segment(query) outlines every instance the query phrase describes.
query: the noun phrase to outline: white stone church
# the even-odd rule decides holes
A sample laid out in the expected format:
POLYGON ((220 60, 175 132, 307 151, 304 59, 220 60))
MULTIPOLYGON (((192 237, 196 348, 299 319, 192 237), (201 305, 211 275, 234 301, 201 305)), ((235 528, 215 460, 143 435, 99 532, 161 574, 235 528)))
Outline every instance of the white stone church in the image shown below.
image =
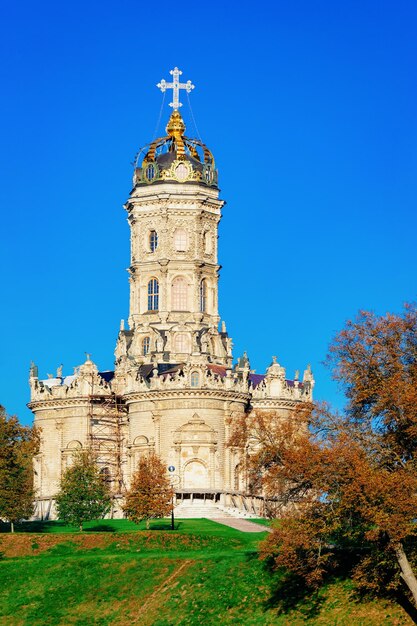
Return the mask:
POLYGON ((180 89, 191 90, 194 85, 179 82, 180 71, 175 67, 172 83, 160 82, 160 90, 173 89, 172 113, 166 127, 166 135, 146 146, 137 156, 133 176, 133 188, 125 205, 130 226, 131 263, 129 268, 130 304, 127 329, 122 321, 116 345, 114 371, 100 371, 90 357, 70 375, 64 375, 60 367, 55 377, 40 380, 35 364, 30 371, 31 408, 41 432, 41 449, 35 461, 36 518, 54 518, 54 497, 59 488, 61 476, 76 449, 89 448, 94 450, 103 475, 111 484, 116 503, 112 515, 121 516, 120 502, 141 456, 155 451, 170 467, 177 500, 205 499, 262 513, 261 500, 250 493, 240 451, 227 446, 231 426, 234 420, 257 409, 268 409, 284 416, 298 403, 311 400, 314 381, 309 366, 301 379, 288 380, 284 369, 274 360, 264 375, 253 374, 246 354, 233 363, 232 341, 219 315, 218 300, 218 227, 224 202, 219 198, 218 175, 212 153, 201 141, 186 137, 184 123, 179 111, 180 89))

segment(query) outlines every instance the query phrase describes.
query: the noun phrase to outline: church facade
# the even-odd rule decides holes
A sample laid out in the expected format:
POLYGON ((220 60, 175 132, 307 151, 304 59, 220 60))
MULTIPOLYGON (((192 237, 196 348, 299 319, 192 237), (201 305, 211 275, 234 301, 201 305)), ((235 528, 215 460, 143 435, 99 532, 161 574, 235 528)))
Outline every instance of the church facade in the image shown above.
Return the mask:
MULTIPOLYGON (((234 365, 231 340, 218 310, 218 227, 224 202, 219 198, 218 175, 212 153, 201 141, 187 138, 178 100, 179 88, 192 86, 178 82, 180 71, 173 70, 174 103, 165 135, 141 150, 135 164, 132 190, 125 205, 130 227, 131 262, 129 268, 130 304, 127 328, 122 321, 116 345, 114 371, 100 372, 88 354, 86 361, 66 377, 60 367, 55 377, 41 379, 34 364, 30 372, 31 407, 35 423, 41 430, 41 448, 35 460, 36 517, 54 518, 54 501, 62 474, 71 462, 75 449, 92 449, 105 479, 110 482, 115 498, 114 516, 121 515, 120 503, 142 454, 157 453, 170 468, 177 499, 189 498, 196 494, 228 504, 241 504, 248 492, 241 451, 227 445, 233 421, 257 410, 272 410, 285 418, 298 403, 311 400, 314 381, 309 366, 301 379, 290 380, 275 358, 263 376, 252 373, 246 353, 234 365)), ((162 80, 161 88, 170 86, 162 80)))

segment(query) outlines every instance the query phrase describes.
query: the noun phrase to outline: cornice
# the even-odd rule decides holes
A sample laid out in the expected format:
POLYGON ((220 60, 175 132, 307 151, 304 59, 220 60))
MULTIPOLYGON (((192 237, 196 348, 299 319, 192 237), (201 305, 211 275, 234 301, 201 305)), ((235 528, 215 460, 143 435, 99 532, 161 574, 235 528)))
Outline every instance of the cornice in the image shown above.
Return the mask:
POLYGON ((210 270, 213 272, 219 272, 222 268, 222 266, 215 262, 201 257, 194 257, 186 259, 177 258, 166 261, 166 259, 150 259, 146 258, 140 259, 136 259, 127 270, 131 275, 140 274, 140 270, 146 266, 147 271, 159 270, 161 267, 166 268, 170 271, 178 271, 179 268, 185 272, 191 272, 197 269, 204 273, 204 270, 210 270))
POLYGON ((190 389, 164 390, 157 389, 153 390, 125 393, 123 397, 127 404, 134 401, 160 400, 172 398, 192 399, 205 398, 216 398, 223 401, 228 400, 238 401, 247 403, 250 399, 250 393, 240 392, 230 390, 208 389, 202 389, 194 390, 190 389))
POLYGON ((177 198, 195 198, 201 201, 212 201, 223 202, 219 198, 220 191, 218 188, 202 187, 198 184, 191 184, 189 183, 185 186, 179 187, 177 183, 164 182, 156 187, 136 187, 127 200, 126 205, 133 200, 139 200, 151 198, 156 198, 160 201, 170 201, 177 198))
POLYGON ((251 405, 253 409, 260 408, 293 408, 299 404, 303 402, 303 400, 299 400, 279 398, 274 399, 260 398, 262 399, 251 398, 251 405))
POLYGON ((224 205, 224 201, 209 199, 186 197, 182 198, 178 197, 167 200, 162 200, 156 197, 148 198, 134 198, 128 204, 126 209, 130 215, 136 214, 146 215, 163 212, 167 214, 180 214, 189 215, 190 210, 210 216, 214 215, 219 216, 221 209, 224 205))
MULTIPOLYGON (((68 406, 85 406, 90 404, 90 400, 88 396, 79 396, 75 398, 52 398, 48 400, 36 400, 32 401, 27 404, 28 408, 34 411, 45 408, 50 409, 60 408, 68 406)), ((111 394, 107 395, 103 395, 102 398, 111 398, 111 394)), ((54 419, 56 419, 56 415, 54 419)))

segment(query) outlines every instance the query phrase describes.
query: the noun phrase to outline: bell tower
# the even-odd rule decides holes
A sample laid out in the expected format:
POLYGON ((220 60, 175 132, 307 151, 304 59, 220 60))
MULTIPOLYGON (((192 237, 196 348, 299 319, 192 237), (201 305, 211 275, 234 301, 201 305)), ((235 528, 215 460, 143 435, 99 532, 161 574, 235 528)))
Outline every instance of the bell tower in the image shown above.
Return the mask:
POLYGON ((219 223, 224 202, 219 199, 218 176, 213 155, 206 145, 199 140, 186 137, 184 122, 180 113, 179 90, 183 88, 189 91, 194 87, 189 83, 179 83, 179 70, 175 67, 173 84, 163 81, 158 85, 163 91, 172 87, 174 91, 173 111, 166 127, 166 136, 157 139, 143 148, 136 159, 133 178, 133 187, 126 205, 131 233, 131 241, 129 330, 121 329, 116 350, 116 359, 119 364, 126 358, 137 363, 163 362, 175 363, 192 361, 228 365, 232 363, 231 344, 224 323, 219 333, 218 292, 219 270, 217 244, 219 223))

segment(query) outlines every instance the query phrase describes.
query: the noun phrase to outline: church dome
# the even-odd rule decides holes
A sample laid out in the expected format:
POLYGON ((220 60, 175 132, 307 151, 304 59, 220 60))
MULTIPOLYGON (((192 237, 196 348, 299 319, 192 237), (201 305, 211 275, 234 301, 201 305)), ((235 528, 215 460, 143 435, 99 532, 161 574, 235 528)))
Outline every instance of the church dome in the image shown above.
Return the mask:
POLYGON ((206 145, 196 139, 191 139, 185 136, 185 125, 181 115, 178 110, 173 110, 166 128, 167 135, 157 139, 140 150, 135 161, 135 167, 133 180, 134 186, 156 184, 167 181, 181 183, 198 183, 213 187, 217 187, 218 178, 213 155, 206 145))

